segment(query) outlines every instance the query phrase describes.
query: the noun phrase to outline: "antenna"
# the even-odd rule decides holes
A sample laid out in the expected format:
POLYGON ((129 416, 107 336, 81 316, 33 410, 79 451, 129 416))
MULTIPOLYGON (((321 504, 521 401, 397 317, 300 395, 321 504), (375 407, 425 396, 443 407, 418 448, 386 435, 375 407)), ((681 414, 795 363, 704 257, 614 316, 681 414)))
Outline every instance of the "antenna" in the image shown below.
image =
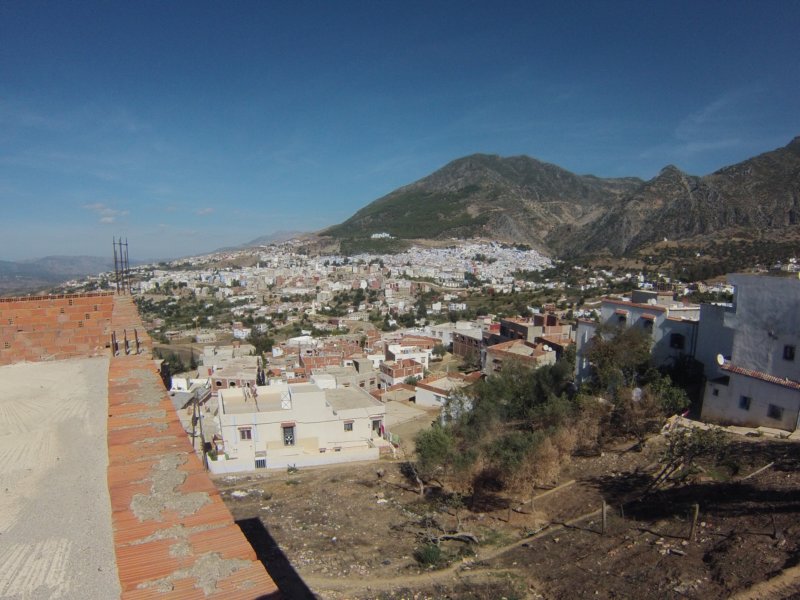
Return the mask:
POLYGON ((112 243, 114 255, 115 284, 117 294, 131 294, 130 270, 128 255, 128 246, 127 237, 123 243, 122 238, 118 240, 112 236, 112 243))
POLYGON ((119 263, 118 259, 116 238, 112 236, 112 244, 114 256, 114 263, 115 281, 116 291, 118 294, 120 290, 119 271, 119 263))

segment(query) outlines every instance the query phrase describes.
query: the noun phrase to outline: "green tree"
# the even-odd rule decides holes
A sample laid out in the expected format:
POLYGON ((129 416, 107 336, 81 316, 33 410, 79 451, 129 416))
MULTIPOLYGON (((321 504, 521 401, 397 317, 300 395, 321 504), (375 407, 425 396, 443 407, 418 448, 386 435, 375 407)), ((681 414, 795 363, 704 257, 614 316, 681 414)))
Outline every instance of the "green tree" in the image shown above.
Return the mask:
MULTIPOLYGON (((436 434, 441 442, 438 453, 425 447, 425 463, 419 468, 423 478, 430 475, 429 464, 436 464, 438 480, 448 479, 453 486, 472 489, 473 496, 491 482, 497 482, 509 489, 528 489, 532 483, 551 482, 561 462, 572 452, 577 436, 568 432, 578 416, 578 405, 570 400, 565 393, 570 382, 571 372, 568 365, 560 363, 535 369, 509 360, 502 371, 461 390, 448 399, 445 410, 450 419, 436 434), (433 462, 429 456, 439 457, 433 462)), ((430 438, 420 438, 427 444, 432 445, 430 438)))
POLYGON ((678 386, 674 385, 669 375, 662 375, 657 372, 652 376, 652 380, 646 385, 645 391, 653 395, 663 414, 668 416, 681 413, 689 407, 690 403, 689 399, 685 391, 678 386))
POLYGON ((663 469, 654 477, 649 489, 656 488, 674 477, 683 478, 694 470, 696 462, 702 458, 708 459, 714 462, 719 462, 724 456, 727 449, 727 441, 723 431, 715 428, 705 430, 696 428, 681 429, 671 432, 667 435, 667 445, 662 458, 663 469))
MULTIPOLYGON (((274 344, 274 339, 265 332, 259 332, 253 329, 248 337, 248 342, 252 344, 259 355, 271 352, 274 344)), ((299 326, 297 328, 299 332, 299 326)))
POLYGON ((616 398, 622 388, 635 386, 639 376, 647 371, 651 363, 651 337, 641 328, 623 326, 615 328, 599 327, 588 349, 587 356, 592 368, 592 379, 595 390, 600 393, 608 393, 612 398, 616 398))

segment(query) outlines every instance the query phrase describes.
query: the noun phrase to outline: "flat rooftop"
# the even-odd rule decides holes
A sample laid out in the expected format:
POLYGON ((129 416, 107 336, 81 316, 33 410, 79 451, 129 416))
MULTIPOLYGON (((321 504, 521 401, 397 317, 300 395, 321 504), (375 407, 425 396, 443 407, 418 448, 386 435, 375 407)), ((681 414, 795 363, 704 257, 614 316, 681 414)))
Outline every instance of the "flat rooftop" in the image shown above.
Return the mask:
POLYGON ((106 443, 109 357, 100 357, 47 362, 14 364, 0 367, 3 392, 0 396, 0 563, 0 597, 27 598, 118 598, 121 592, 114 549, 111 505, 106 479, 108 456, 106 443))
POLYGON ((325 398, 334 410, 347 410, 363 408, 368 409, 383 407, 383 403, 377 400, 360 388, 339 388, 325 390, 325 398))

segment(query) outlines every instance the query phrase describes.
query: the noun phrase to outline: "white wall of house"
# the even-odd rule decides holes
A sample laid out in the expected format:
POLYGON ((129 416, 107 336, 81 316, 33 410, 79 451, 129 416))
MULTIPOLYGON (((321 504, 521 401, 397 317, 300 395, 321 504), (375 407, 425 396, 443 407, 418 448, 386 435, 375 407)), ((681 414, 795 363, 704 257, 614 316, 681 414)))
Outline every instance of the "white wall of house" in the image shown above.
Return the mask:
POLYGON ((395 356, 394 360, 411 359, 423 365, 426 370, 429 366, 429 359, 432 351, 421 349, 415 346, 413 347, 408 347, 397 344, 389 344, 387 350, 395 356))
POLYGON ((442 407, 447 399, 449 393, 443 390, 438 392, 436 392, 420 387, 416 387, 415 400, 416 404, 420 406, 433 407, 442 407))
POLYGON ((397 377, 393 377, 385 372, 381 371, 379 375, 380 381, 384 389, 388 388, 392 386, 404 383, 409 376, 413 376, 418 380, 423 378, 423 374, 422 372, 411 375, 402 375, 397 377))
MULTIPOLYGON (((645 305, 619 301, 603 300, 600 311, 600 323, 639 328, 648 333, 652 340, 652 352, 653 362, 658 366, 669 366, 683 356, 693 356, 696 348, 698 321, 673 317, 661 305, 645 305)), ((597 325, 579 320, 576 335, 576 378, 579 383, 589 377, 591 370, 586 357, 587 345, 595 333, 597 325)))
POLYGON ((777 277, 737 274, 729 277, 729 282, 735 286, 734 310, 725 315, 725 325, 736 330, 732 353, 732 362, 736 365, 770 374, 779 377, 800 381, 800 281, 795 277, 777 277), (794 347, 794 360, 784 359, 784 349, 788 346, 794 347))
MULTIPOLYGON (((316 457, 312 456, 304 456, 301 461, 288 455, 273 458, 267 465, 267 469, 285 469, 290 466, 303 467, 321 466, 361 461, 370 461, 379 459, 379 447, 343 450, 339 452, 327 452, 316 457)), ((217 460, 209 460, 209 471, 213 474, 227 474, 255 470, 253 460, 247 459, 226 459, 222 456, 217 460)))
POLYGON ((779 385, 731 372, 727 385, 718 381, 709 381, 706 385, 701 417, 704 421, 752 427, 762 426, 791 431, 797 427, 800 410, 800 392, 779 385))
MULTIPOLYGON (((256 410, 254 402, 252 412, 225 411, 226 401, 232 406, 242 402, 244 390, 238 389, 220 391, 220 411, 217 417, 220 432, 224 441, 226 455, 252 470, 258 456, 266 459, 266 468, 276 468, 290 464, 299 466, 351 460, 363 460, 366 455, 377 457, 376 440, 380 439, 380 433, 374 430, 374 421, 384 422, 386 408, 376 401, 373 406, 336 410, 326 401, 326 392, 313 384, 275 384, 256 388, 260 406, 270 405, 269 409, 256 410), (290 395, 290 401, 284 409, 266 399, 276 394, 290 395), (293 444, 287 444, 284 436, 286 427, 294 427, 293 444)), ((352 393, 367 394, 359 389, 352 393)))
POLYGON ((656 322, 653 333, 653 343, 652 352, 653 362, 659 366, 670 366, 683 356, 695 356, 698 321, 670 317, 665 319, 660 323, 656 322))
POLYGON ((697 346, 695 356, 704 366, 704 373, 707 379, 713 379, 725 375, 717 362, 717 355, 722 355, 730 359, 733 346, 734 330, 725 326, 725 315, 733 310, 731 306, 711 304, 703 304, 701 307, 697 346))

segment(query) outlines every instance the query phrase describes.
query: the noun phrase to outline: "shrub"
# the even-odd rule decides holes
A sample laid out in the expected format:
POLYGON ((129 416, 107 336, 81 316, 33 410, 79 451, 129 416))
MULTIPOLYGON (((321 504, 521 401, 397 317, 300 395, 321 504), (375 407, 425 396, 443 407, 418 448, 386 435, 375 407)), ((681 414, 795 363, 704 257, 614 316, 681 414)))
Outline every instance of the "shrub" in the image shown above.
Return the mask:
POLYGON ((429 543, 415 549, 413 555, 415 559, 421 566, 428 567, 435 567, 440 566, 443 562, 443 555, 441 549, 436 544, 429 543))

